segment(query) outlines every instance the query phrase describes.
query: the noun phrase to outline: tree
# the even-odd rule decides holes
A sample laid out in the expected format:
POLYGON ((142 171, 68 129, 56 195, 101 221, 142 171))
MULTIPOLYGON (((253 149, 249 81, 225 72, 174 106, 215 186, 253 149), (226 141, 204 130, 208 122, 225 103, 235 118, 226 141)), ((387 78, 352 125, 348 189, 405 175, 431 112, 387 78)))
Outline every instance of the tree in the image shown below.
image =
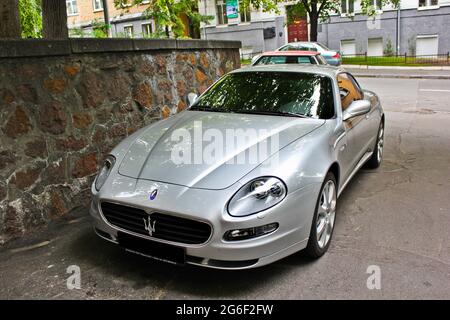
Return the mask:
POLYGON ((43 31, 44 38, 51 39, 68 39, 67 17, 66 6, 66 2, 61 0, 42 0, 43 31))
POLYGON ((22 30, 22 38, 40 38, 42 35, 42 19, 41 0, 19 0, 19 6, 20 18, 22 30))
MULTIPOLYGON (((337 13, 341 13, 341 0, 298 0, 294 4, 296 7, 295 11, 299 13, 307 14, 309 18, 310 28, 310 41, 317 41, 317 29, 319 20, 322 21, 327 21, 330 17, 330 13, 334 12, 337 13)), ((265 11, 278 11, 277 4, 289 1, 277 0, 243 0, 244 6, 250 4, 257 9, 261 8, 265 11)), ((362 14, 369 16, 376 16, 376 10, 373 0, 361 0, 360 3, 362 14)), ((396 7, 400 4, 400 0, 378 0, 377 2, 383 5, 392 4, 396 7)))
POLYGON ((19 15, 19 11, 18 0, 0 0, 0 38, 21 38, 21 28, 19 15))
MULTIPOLYGON (((199 14, 198 9, 198 0, 150 0, 149 7, 144 11, 144 15, 154 20, 157 29, 156 32, 159 36, 164 36, 169 37, 171 31, 175 38, 179 38, 184 37, 185 27, 181 18, 180 17, 183 13, 187 16, 190 22, 199 28, 200 22, 207 22, 214 17, 199 14)), ((139 5, 142 4, 145 0, 114 0, 114 5, 118 8, 122 8, 126 9, 123 4, 139 5)))

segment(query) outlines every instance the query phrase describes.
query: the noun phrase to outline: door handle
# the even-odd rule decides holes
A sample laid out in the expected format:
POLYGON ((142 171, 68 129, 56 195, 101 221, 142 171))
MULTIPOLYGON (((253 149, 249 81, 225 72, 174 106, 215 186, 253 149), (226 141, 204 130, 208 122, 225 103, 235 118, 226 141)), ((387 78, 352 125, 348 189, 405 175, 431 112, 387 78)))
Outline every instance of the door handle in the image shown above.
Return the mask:
POLYGON ((341 152, 344 151, 347 145, 345 144, 344 144, 340 147, 339 151, 341 152))

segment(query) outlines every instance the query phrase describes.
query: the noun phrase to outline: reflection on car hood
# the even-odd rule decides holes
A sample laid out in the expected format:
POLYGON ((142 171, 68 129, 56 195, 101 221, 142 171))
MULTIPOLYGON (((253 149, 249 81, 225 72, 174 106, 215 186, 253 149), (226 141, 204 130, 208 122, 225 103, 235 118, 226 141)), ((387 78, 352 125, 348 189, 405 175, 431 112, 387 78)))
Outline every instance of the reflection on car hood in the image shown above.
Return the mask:
POLYGON ((290 117, 194 111, 185 111, 168 119, 158 122, 144 130, 130 145, 119 168, 119 174, 131 177, 176 184, 194 188, 217 189, 223 189, 229 187, 273 154, 293 141, 309 133, 323 124, 324 120, 290 117), (207 140, 193 138, 199 132, 204 134, 209 132, 214 137, 218 135, 224 137, 233 133, 237 132, 240 138, 234 139, 234 143, 229 143, 230 139, 225 139, 220 153, 209 152, 215 137, 207 140), (188 134, 191 138, 190 142, 184 138, 183 150, 188 154, 192 154, 191 159, 192 164, 186 163, 180 163, 178 156, 183 153, 173 153, 180 145, 180 131, 184 137, 188 134), (248 156, 253 147, 264 151, 266 145, 268 150, 255 159, 248 156), (214 155, 203 162, 199 155, 214 155), (259 134, 251 136, 254 131, 259 134), (245 139, 241 137, 249 134, 245 139))

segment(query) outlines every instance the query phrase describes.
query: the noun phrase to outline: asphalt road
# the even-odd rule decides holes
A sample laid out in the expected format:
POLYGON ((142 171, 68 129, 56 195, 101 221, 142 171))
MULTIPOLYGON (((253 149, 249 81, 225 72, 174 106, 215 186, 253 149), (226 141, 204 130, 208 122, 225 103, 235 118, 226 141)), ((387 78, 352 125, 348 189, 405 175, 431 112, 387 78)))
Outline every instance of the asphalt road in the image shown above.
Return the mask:
POLYGON ((334 236, 329 252, 318 261, 310 261, 301 252, 268 266, 248 271, 221 271, 189 266, 179 267, 135 256, 97 238, 90 229, 88 218, 84 217, 70 221, 52 229, 33 241, 38 247, 26 247, 24 242, 10 244, 0 252, 0 298, 87 299, 91 298, 180 299, 202 298, 285 299, 325 299, 348 298, 379 299, 383 298, 450 299, 450 80, 359 79, 363 86, 379 93, 386 112, 386 141, 384 161, 381 168, 375 171, 364 170, 357 174, 340 199, 334 236), (78 265, 81 271, 81 289, 68 290, 66 286, 67 268, 71 265, 78 265), (381 273, 381 289, 368 290, 366 283, 368 277, 367 268, 372 265, 379 266, 381 273))

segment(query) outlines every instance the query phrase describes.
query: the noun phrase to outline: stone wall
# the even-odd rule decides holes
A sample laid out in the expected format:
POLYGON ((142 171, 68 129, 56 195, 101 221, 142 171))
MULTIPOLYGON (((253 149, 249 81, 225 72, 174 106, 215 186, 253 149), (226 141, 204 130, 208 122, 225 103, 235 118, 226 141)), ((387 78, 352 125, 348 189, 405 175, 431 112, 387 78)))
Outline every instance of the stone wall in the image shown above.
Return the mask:
POLYGON ((207 41, 143 40, 83 40, 64 41, 0 41, 0 244, 19 236, 32 229, 44 226, 53 219, 63 216, 75 208, 88 205, 90 185, 103 158, 119 141, 139 128, 184 109, 187 104, 187 93, 192 92, 202 92, 215 80, 223 74, 240 66, 239 53, 240 42, 207 41))

